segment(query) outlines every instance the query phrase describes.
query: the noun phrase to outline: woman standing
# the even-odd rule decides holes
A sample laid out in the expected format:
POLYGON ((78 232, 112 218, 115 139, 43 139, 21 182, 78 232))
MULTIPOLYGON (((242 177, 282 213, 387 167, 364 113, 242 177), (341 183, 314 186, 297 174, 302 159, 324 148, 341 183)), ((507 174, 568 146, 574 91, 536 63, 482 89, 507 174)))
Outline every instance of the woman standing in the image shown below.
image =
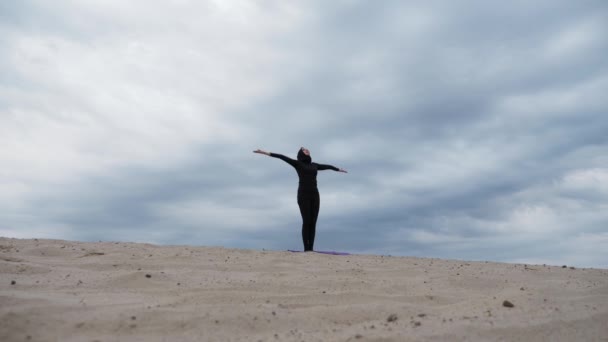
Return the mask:
POLYGON ((301 146, 298 152, 296 161, 281 154, 271 153, 259 149, 252 152, 281 159, 295 168, 299 177, 299 183, 297 200, 302 218, 302 236, 304 247, 304 251, 313 251, 316 226, 320 203, 320 199, 316 181, 317 171, 330 169, 336 171, 345 173, 348 171, 329 165, 313 163, 311 159, 309 150, 301 146))

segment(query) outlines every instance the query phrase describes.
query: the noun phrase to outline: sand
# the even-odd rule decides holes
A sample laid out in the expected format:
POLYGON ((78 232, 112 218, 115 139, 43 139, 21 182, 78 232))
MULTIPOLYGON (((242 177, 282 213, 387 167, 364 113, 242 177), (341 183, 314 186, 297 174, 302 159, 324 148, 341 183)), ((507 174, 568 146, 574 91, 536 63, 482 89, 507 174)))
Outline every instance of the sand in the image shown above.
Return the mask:
POLYGON ((608 270, 549 266, 366 255, 337 256, 312 253, 299 253, 188 246, 158 246, 149 244, 114 242, 88 243, 56 240, 0 238, 0 341, 608 341, 608 270))

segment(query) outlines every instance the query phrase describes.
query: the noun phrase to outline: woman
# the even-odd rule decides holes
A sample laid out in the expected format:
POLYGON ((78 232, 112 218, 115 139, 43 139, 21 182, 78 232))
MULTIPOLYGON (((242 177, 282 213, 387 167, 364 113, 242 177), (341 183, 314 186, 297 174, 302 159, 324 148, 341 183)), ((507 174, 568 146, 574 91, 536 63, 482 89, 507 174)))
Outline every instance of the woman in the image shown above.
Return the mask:
POLYGON ((329 169, 340 172, 346 173, 348 171, 329 165, 313 163, 311 159, 309 150, 303 147, 301 147, 297 155, 297 161, 280 154, 270 153, 259 149, 252 152, 281 159, 295 168, 299 177, 299 183, 297 199, 303 222, 302 227, 302 236, 304 247, 304 251, 313 251, 316 225, 319 210, 320 200, 316 179, 317 171, 329 169))

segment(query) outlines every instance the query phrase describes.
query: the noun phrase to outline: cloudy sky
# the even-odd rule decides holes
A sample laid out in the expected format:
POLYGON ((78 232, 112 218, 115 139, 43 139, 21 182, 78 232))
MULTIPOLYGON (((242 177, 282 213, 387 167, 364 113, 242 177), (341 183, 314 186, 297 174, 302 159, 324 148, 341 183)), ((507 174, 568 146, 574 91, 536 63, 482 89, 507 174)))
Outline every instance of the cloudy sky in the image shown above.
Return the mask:
POLYGON ((283 161, 251 153, 256 147, 294 157, 300 145, 310 148, 313 160, 349 170, 348 174, 323 170, 318 178, 322 201, 315 248, 348 252, 598 267, 608 268, 608 2, 600 1, 250 1, 222 0, 212 1, 26 0, 0 2, 0 236, 23 238, 51 238, 87 241, 108 240, 280 250, 301 248, 301 220, 296 202, 297 174, 283 161))

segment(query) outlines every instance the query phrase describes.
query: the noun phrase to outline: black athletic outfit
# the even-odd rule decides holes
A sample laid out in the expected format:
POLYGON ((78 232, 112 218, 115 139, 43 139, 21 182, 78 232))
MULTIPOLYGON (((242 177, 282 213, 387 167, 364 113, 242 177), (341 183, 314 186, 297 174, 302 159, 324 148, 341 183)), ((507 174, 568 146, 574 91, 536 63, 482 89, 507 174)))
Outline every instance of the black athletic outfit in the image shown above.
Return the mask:
POLYGON ((330 170, 339 171, 339 169, 331 165, 320 164, 311 162, 311 158, 303 153, 300 148, 297 157, 297 161, 283 155, 274 153, 270 153, 271 157, 278 158, 286 162, 295 168, 299 177, 299 183, 297 200, 302 218, 302 237, 305 251, 313 251, 317 218, 319 213, 320 199, 316 181, 317 171, 322 170, 330 170))

